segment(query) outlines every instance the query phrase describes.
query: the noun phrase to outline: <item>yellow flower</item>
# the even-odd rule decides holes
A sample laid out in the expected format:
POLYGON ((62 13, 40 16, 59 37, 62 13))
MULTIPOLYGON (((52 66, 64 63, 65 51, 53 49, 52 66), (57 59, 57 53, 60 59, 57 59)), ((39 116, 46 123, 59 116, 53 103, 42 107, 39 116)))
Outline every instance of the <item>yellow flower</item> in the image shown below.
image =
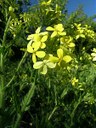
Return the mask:
POLYGON ((75 78, 77 77, 74 77, 71 82, 73 86, 77 85, 75 84, 78 83, 78 79, 75 78))
POLYGON ((55 13, 57 13, 61 15, 61 10, 59 5, 57 3, 56 6, 55 13))
POLYGON ((32 34, 28 36, 27 40, 31 40, 31 42, 34 42, 33 45, 35 44, 36 46, 36 44, 42 49, 46 47, 45 41, 46 43, 48 36, 48 32, 41 32, 40 34, 41 27, 38 27, 36 31, 35 30, 35 34, 32 34))
POLYGON ((58 63, 59 67, 62 60, 63 60, 67 63, 68 63, 72 60, 71 56, 67 55, 63 56, 63 50, 62 49, 58 49, 57 52, 57 57, 56 57, 52 55, 50 55, 49 60, 52 62, 58 63))
POLYGON ((44 61, 39 61, 35 63, 34 62, 33 68, 36 69, 40 69, 40 73, 45 75, 47 72, 47 68, 55 68, 56 64, 53 63, 48 60, 42 60, 44 61))
POLYGON ((62 36, 66 35, 66 32, 62 31, 64 30, 64 28, 62 24, 56 24, 58 25, 54 25, 54 27, 49 26, 49 27, 46 28, 46 30, 51 31, 53 31, 52 35, 51 33, 51 38, 55 37, 56 36, 62 36))
POLYGON ((66 45, 71 48, 76 46, 75 45, 73 42, 73 38, 71 36, 67 36, 65 37, 61 37, 60 39, 60 43, 63 44, 64 44, 64 47, 66 45))
POLYGON ((74 25, 75 25, 77 29, 81 29, 81 24, 74 23, 74 25))
POLYGON ((37 60, 37 56, 38 58, 42 58, 45 57, 45 52, 43 51, 38 51, 39 48, 38 45, 31 46, 33 45, 30 43, 27 45, 27 51, 30 53, 32 53, 32 60, 34 64, 37 60))
POLYGON ((63 50, 62 49, 58 49, 57 52, 57 57, 56 57, 52 55, 50 55, 49 60, 52 62, 58 63, 59 67, 60 65, 60 64, 63 59, 63 50))
POLYGON ((40 4, 42 5, 50 5, 52 0, 50 0, 46 2, 44 1, 40 4))

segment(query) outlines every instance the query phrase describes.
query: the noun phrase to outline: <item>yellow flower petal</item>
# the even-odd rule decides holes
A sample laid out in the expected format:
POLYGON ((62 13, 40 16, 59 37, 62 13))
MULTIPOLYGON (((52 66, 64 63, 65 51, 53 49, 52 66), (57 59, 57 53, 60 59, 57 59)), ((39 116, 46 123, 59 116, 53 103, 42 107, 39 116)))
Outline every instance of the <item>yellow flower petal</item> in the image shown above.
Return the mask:
POLYGON ((57 31, 55 31, 51 34, 51 38, 55 37, 55 35, 56 37, 58 33, 57 32, 57 31))
POLYGON ((56 24, 58 25, 54 25, 54 28, 58 31, 62 32, 64 29, 62 24, 56 24))
POLYGON ((41 27, 38 27, 35 32, 35 33, 39 34, 37 33, 40 33, 41 27))
POLYGON ((33 47, 35 52, 36 51, 40 48, 41 42, 35 42, 32 44, 32 49, 33 47))
POLYGON ((65 38, 61 37, 60 40, 61 44, 65 43, 65 38))
POLYGON ((81 35, 76 35, 76 39, 78 39, 80 36, 81 35))
POLYGON ((72 57, 68 55, 67 55, 63 57, 63 60, 67 63, 69 63, 72 59, 72 57))
POLYGON ((51 0, 50 0, 47 2, 44 1, 40 4, 43 5, 50 5, 51 4, 51 0))
POLYGON ((45 52, 43 51, 38 51, 37 50, 36 55, 38 58, 42 58, 45 57, 45 52))
POLYGON ((96 55, 93 59, 93 61, 96 61, 96 55))
POLYGON ((49 62, 46 63, 46 65, 50 68, 55 68, 56 64, 53 63, 49 61, 49 62))
POLYGON ((57 52, 58 57, 63 59, 63 50, 62 49, 58 49, 57 52))
POLYGON ((50 61, 55 63, 59 61, 59 58, 52 56, 50 56, 49 59, 50 61))
POLYGON ((71 47, 75 47, 75 44, 73 43, 71 43, 67 46, 71 47))
POLYGON ((42 67, 43 66, 43 62, 41 61, 34 63, 33 67, 34 69, 38 69, 42 67))
POLYGON ((41 42, 45 42, 47 40, 48 36, 49 35, 46 35, 42 37, 41 42))
POLYGON ((45 75, 47 72, 47 66, 45 64, 42 69, 43 69, 41 72, 41 74, 45 75))
POLYGON ((85 35, 83 34, 79 35, 83 38, 85 38, 85 35))
POLYGON ((32 40, 34 36, 34 34, 32 34, 28 36, 27 39, 28 40, 32 40))
POLYGON ((49 31, 54 31, 54 28, 50 26, 45 29, 49 31))
POLYGON ((48 35, 48 32, 46 30, 45 32, 41 32, 40 34, 41 36, 48 35))
POLYGON ((28 45, 27 46, 27 52, 32 53, 33 53, 33 49, 32 46, 28 45))
POLYGON ((66 32, 58 32, 58 34, 62 36, 66 35, 66 32))
POLYGON ((36 42, 39 42, 41 40, 41 36, 40 38, 39 34, 34 34, 34 38, 32 39, 36 42))
POLYGON ((34 52, 32 55, 32 59, 33 63, 36 63, 36 56, 34 52))
POLYGON ((91 53, 91 56, 94 56, 92 57, 96 56, 96 53, 91 53))
POLYGON ((71 82, 73 86, 77 85, 75 84, 78 83, 78 79, 75 78, 77 77, 74 77, 71 82))
POLYGON ((41 47, 40 45, 41 49, 43 49, 47 46, 46 45, 45 43, 41 43, 41 47))

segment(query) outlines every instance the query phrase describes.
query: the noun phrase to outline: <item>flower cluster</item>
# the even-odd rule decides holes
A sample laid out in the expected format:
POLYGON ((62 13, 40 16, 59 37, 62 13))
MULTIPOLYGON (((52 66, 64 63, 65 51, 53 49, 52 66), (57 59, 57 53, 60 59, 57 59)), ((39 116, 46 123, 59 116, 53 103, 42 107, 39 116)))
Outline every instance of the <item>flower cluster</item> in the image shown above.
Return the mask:
POLYGON ((39 58, 44 58, 46 53, 42 50, 46 47, 46 44, 45 43, 48 37, 48 32, 41 32, 40 34, 41 27, 40 27, 36 30, 35 34, 32 34, 28 36, 27 40, 30 40, 28 45, 27 46, 27 51, 30 53, 32 53, 32 60, 34 64, 37 60, 37 56, 39 58))
POLYGON ((10 32, 13 34, 14 38, 17 34, 17 33, 21 31, 22 24, 22 20, 18 20, 18 18, 15 18, 10 21, 10 27, 9 25, 10 32))
POLYGON ((75 38, 77 39, 81 37, 82 38, 86 38, 86 37, 91 39, 95 39, 95 35, 96 36, 94 31, 89 28, 91 27, 87 25, 83 26, 80 24, 74 23, 74 27, 76 28, 76 32, 74 33, 76 33, 75 38))
POLYGON ((41 27, 38 27, 36 31, 35 30, 35 34, 32 34, 28 36, 27 40, 29 40, 29 42, 27 46, 27 51, 32 54, 33 67, 35 69, 40 69, 40 71, 42 74, 46 74, 47 72, 47 68, 55 68, 57 64, 59 67, 62 62, 63 62, 67 64, 67 63, 71 62, 72 58, 70 55, 69 49, 73 48, 76 45, 73 43, 73 39, 71 37, 67 37, 66 34, 66 30, 65 32, 64 28, 62 24, 58 24, 51 27, 52 26, 47 27, 45 32, 39 32, 41 31, 41 27), (55 51, 57 52, 57 56, 55 52, 50 50, 52 48, 49 48, 47 49, 49 41, 53 40, 56 39, 56 41, 54 45, 55 51), (67 47, 68 44, 68 48, 66 47, 65 47, 66 49, 65 51, 64 49, 65 43, 67 47), (58 47, 57 48, 58 41, 59 43, 58 47), (64 38, 64 37, 66 37, 65 41, 64 38))
MULTIPOLYGON (((35 69, 39 69, 40 73, 42 74, 46 74, 48 68, 55 68, 56 66, 61 67, 64 69, 64 67, 69 67, 69 64, 72 65, 71 63, 74 63, 74 54, 75 44, 74 37, 68 35, 64 28, 63 24, 60 23, 53 26, 48 26, 44 32, 41 32, 41 27, 38 27, 34 34, 29 35, 27 39, 29 42, 27 46, 27 51, 32 54, 33 68, 35 69)), ((81 24, 75 24, 76 30, 77 35, 75 35, 76 39, 81 38, 79 37, 85 38, 91 37, 94 41, 95 34, 92 30, 88 29, 88 26, 86 26, 82 27, 81 24), (90 34, 91 32, 91 36, 90 34)))

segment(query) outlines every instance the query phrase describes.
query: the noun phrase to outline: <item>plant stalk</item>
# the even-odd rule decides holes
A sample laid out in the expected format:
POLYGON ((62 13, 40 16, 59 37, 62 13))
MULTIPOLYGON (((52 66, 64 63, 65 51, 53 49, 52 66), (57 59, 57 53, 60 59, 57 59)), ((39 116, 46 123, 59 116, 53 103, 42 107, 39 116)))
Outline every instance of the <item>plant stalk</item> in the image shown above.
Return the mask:
MULTIPOLYGON (((4 92, 5 83, 4 76, 5 78, 4 73, 4 51, 6 39, 6 37, 9 25, 11 18, 10 16, 9 18, 6 25, 4 32, 3 38, 1 46, 0 60, 0 69, 2 73, 1 77, 0 86, 0 109, 4 110, 4 96, 5 90, 4 92)), ((3 118, 1 114, 0 119, 0 127, 3 127, 2 121, 3 123, 3 118)))
POLYGON ((19 114, 18 113, 17 118, 15 125, 14 124, 13 128, 19 128, 20 122, 22 116, 23 115, 19 114))
POLYGON ((5 87, 8 88, 6 87, 10 87, 9 86, 13 81, 16 75, 16 74, 19 70, 27 54, 27 52, 25 52, 22 58, 17 67, 16 72, 12 77, 5 87))
POLYGON ((27 108, 29 104, 31 100, 31 99, 33 96, 35 89, 35 82, 34 82, 31 87, 27 94, 27 96, 26 94, 23 100, 21 106, 22 104, 21 108, 21 112, 19 114, 18 112, 17 119, 13 128, 19 128, 20 126, 20 122, 22 118, 23 113, 26 111, 26 106, 27 108))

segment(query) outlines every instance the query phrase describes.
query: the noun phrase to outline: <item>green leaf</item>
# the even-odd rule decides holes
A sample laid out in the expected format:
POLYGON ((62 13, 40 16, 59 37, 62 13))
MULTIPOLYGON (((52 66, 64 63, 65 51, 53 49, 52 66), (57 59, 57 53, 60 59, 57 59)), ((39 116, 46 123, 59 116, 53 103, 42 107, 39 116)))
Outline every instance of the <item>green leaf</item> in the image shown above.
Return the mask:
POLYGON ((32 96, 33 97, 35 89, 35 80, 32 84, 30 89, 26 95, 25 94, 23 101, 22 99, 21 108, 22 113, 23 112, 27 110, 30 106, 29 105, 31 101, 32 96), (29 107, 28 108, 28 106, 29 106, 29 107))

